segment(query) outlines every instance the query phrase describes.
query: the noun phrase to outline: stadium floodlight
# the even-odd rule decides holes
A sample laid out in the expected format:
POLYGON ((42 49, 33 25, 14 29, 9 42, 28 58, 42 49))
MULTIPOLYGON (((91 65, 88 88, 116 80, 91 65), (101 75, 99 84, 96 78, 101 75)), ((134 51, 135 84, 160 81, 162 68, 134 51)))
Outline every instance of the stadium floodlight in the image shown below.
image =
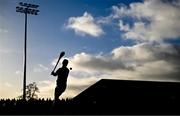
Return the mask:
POLYGON ((16 7, 16 12, 23 13, 25 14, 25 29, 24 44, 24 73, 23 77, 24 75, 23 82, 23 99, 26 100, 26 61, 27 47, 27 15, 29 14, 34 15, 38 15, 39 10, 36 9, 40 6, 39 5, 31 4, 21 2, 20 1, 19 6, 16 7))
POLYGON ((27 14, 38 15, 39 10, 35 9, 39 7, 39 5, 29 4, 20 2, 19 5, 21 5, 16 7, 16 12, 24 13, 27 14))
POLYGON ((20 2, 19 5, 24 7, 37 8, 39 7, 39 5, 31 4, 20 2))

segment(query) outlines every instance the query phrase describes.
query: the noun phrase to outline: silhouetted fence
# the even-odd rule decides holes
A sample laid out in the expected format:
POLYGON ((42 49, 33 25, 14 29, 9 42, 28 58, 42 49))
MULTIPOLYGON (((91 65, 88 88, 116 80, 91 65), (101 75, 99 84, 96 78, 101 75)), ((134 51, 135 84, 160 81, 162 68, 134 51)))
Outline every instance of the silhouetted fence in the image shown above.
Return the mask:
POLYGON ((25 100, 27 101, 20 99, 2 99, 0 101, 0 114, 66 114, 66 109, 69 109, 70 112, 71 109, 68 108, 70 108, 72 100, 70 99, 63 99, 59 101, 56 105, 53 105, 53 100, 49 99, 35 99, 25 100))

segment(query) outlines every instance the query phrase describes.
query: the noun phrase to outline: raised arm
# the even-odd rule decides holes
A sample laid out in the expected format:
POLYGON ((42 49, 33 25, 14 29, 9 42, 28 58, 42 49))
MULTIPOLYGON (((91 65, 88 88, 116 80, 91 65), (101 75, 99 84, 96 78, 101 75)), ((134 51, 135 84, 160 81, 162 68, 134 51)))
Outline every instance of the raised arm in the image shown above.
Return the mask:
POLYGON ((55 76, 59 75, 57 74, 58 70, 56 72, 52 71, 51 74, 51 75, 55 76))

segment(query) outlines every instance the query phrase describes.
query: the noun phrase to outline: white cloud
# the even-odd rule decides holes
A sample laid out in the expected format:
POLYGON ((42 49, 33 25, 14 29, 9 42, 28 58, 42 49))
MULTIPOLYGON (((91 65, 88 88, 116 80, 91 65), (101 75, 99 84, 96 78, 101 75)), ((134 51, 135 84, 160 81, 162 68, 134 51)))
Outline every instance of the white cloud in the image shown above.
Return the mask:
POLYGON ((161 58, 162 56, 163 58, 161 59, 165 59, 165 56, 163 57, 164 54, 169 54, 171 56, 173 54, 174 54, 178 55, 178 51, 175 49, 173 45, 167 44, 161 44, 145 43, 140 43, 142 44, 138 44, 133 46, 121 46, 112 50, 112 52, 114 59, 120 59, 124 62, 139 62, 143 63, 145 62, 154 61, 161 58))
POLYGON ((32 70, 35 72, 43 72, 48 70, 49 69, 45 66, 41 64, 39 64, 32 70))
POLYGON ((119 19, 120 21, 119 26, 121 31, 125 31, 124 35, 122 36, 129 39, 133 39, 141 41, 161 41, 167 39, 177 39, 180 35, 180 22, 179 24, 180 16, 180 12, 179 14, 180 8, 179 1, 169 1, 169 2, 161 0, 146 0, 142 2, 130 3, 129 7, 124 5, 114 6, 112 7, 113 13, 109 16, 108 17, 112 19, 119 19), (130 26, 129 22, 123 22, 122 18, 124 17, 128 17, 132 18, 135 22, 130 26))
POLYGON ((70 62, 71 62, 71 66, 76 68, 73 68, 73 70, 80 70, 78 69, 85 71, 85 72, 89 72, 93 71, 98 72, 100 70, 105 70, 103 71, 109 70, 107 71, 112 70, 114 70, 120 68, 120 67, 124 69, 124 68, 128 68, 120 61, 116 61, 112 59, 112 57, 105 56, 99 55, 93 55, 95 56, 85 53, 81 53, 79 54, 74 55, 74 57, 72 58, 70 62), (87 68, 84 68, 85 67, 87 68))
MULTIPOLYGON (((180 79, 177 78, 180 73, 179 68, 180 70, 179 64, 180 64, 178 60, 180 56, 179 51, 180 53, 180 48, 179 46, 175 46, 168 44, 161 44, 145 43, 144 43, 132 46, 121 46, 112 50, 112 52, 108 55, 92 55, 85 53, 76 54, 75 56, 70 59, 70 64, 76 72, 77 71, 87 72, 89 73, 96 74, 93 72, 98 72, 103 74, 107 74, 106 76, 109 78, 114 78, 119 77, 119 79, 126 79, 128 78, 153 80, 177 80, 179 81, 180 79), (173 77, 170 75, 174 75, 173 77)), ((101 78, 101 75, 97 76, 101 78)))
POLYGON ((100 26, 101 25, 98 25, 92 15, 86 12, 85 12, 83 16, 79 17, 70 17, 68 21, 67 28, 72 29, 74 30, 76 34, 83 35, 87 34, 88 35, 96 37, 102 36, 100 35, 104 34, 104 32, 100 26))
POLYGON ((173 73, 179 71, 175 68, 177 67, 168 62, 164 60, 158 60, 153 62, 148 62, 143 65, 144 66, 137 67, 136 71, 137 69, 137 71, 143 73, 141 74, 150 75, 161 75, 161 74, 165 75, 171 73, 173 73))

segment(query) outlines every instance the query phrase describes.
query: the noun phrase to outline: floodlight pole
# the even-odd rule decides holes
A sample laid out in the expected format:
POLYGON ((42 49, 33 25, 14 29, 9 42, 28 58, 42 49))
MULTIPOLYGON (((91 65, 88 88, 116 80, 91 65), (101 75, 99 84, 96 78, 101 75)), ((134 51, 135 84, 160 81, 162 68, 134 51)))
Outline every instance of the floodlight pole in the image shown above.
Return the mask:
POLYGON ((24 40, 25 38, 24 43, 24 73, 23 86, 23 98, 25 101, 26 97, 26 63, 27 49, 27 10, 25 13, 25 35, 24 40))
POLYGON ((38 15, 36 14, 40 11, 35 8, 39 7, 39 5, 29 4, 20 2, 19 4, 20 5, 16 7, 16 12, 24 13, 25 15, 25 28, 24 43, 24 73, 23 77, 24 75, 23 82, 23 99, 26 100, 26 68, 27 54, 27 14, 38 15))

